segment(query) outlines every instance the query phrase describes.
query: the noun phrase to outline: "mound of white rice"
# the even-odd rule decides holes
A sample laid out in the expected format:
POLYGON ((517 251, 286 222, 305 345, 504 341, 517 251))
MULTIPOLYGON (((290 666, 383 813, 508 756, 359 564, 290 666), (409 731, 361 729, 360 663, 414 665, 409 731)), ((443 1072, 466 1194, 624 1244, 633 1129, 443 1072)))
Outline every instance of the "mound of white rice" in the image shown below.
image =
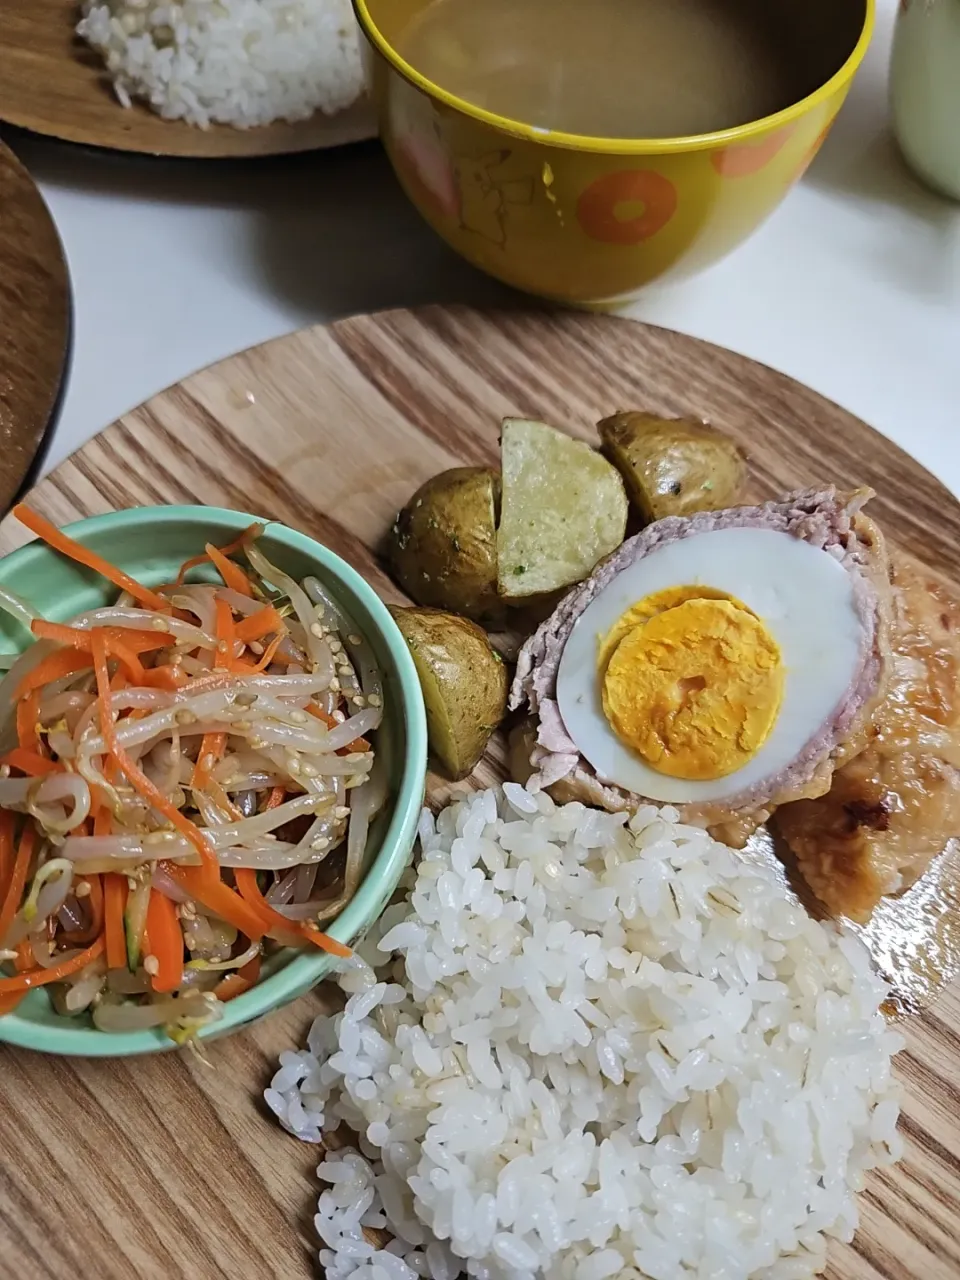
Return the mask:
POLYGON ((329 1280, 452 1280, 462 1270, 481 1280, 607 1280, 747 1280, 802 1280, 824 1267, 827 1236, 850 1239, 857 1223, 855 1197, 869 1168, 898 1159, 897 1096, 890 1060, 903 1043, 878 1010, 886 991, 854 937, 812 921, 772 878, 699 830, 677 824, 675 810, 645 808, 631 821, 508 786, 472 796, 421 824, 422 857, 408 902, 390 908, 363 952, 381 966, 380 977, 357 958, 340 978, 349 998, 342 1014, 315 1022, 305 1051, 285 1053, 265 1099, 289 1131, 310 1142, 343 1123, 359 1136, 360 1151, 328 1152, 317 1173, 331 1186, 320 1197, 316 1225, 329 1280), (394 1241, 378 1249, 362 1231, 384 1226, 394 1241))
POLYGON ((184 120, 204 128, 215 122, 245 129, 279 120, 303 120, 318 110, 331 116, 354 103, 364 90, 358 31, 349 0, 181 0, 177 3, 154 0, 84 0, 77 33, 101 53, 121 104, 130 107, 132 99, 141 99, 164 118, 184 120))

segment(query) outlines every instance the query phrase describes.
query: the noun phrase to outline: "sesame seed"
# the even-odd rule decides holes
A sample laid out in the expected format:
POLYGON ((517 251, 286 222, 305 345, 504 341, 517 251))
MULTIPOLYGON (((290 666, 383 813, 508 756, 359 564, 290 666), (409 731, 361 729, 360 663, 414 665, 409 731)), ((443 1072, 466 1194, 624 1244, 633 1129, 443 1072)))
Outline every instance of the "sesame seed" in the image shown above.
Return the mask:
POLYGON ((82 880, 74 887, 74 895, 77 899, 81 899, 91 895, 91 887, 89 883, 83 880, 82 880))
POLYGON ((0 777, 6 778, 10 776, 11 769, 9 765, 0 766, 0 777))
POLYGON ((339 724, 344 722, 346 717, 344 713, 339 710, 335 710, 332 714, 332 718, 335 722, 339 724))
POLYGON ((197 940, 191 935, 185 935, 185 944, 188 951, 193 952, 197 947, 197 940))
POLYGON ((368 696, 367 699, 369 706, 376 708, 380 708, 382 705, 382 698, 380 695, 373 693, 368 696))
POLYGON ((313 622, 310 626, 310 631, 313 636, 319 639, 323 639, 323 629, 319 623, 320 622, 313 622))
POLYGON ((337 636, 331 636, 328 642, 331 651, 335 654, 343 648, 342 643, 337 636))
POLYGON ((301 725, 307 723, 308 717, 306 713, 298 709, 290 712, 288 718, 292 724, 301 725))
POLYGON ((232 728, 237 732, 241 734, 247 732, 251 729, 252 725, 251 721, 245 719, 241 719, 233 722, 232 728))
POLYGON ((341 688, 340 682, 335 676, 330 680, 329 689, 332 692, 340 692, 341 688))
POLYGON ((217 649, 218 653, 225 654, 228 650, 228 643, 224 640, 220 640, 217 645, 217 649))
POLYGON ((156 976, 159 972, 159 961, 157 957, 151 953, 143 957, 143 969, 151 976, 156 976))
POLYGON ((191 920, 196 919, 197 914, 195 904, 189 901, 181 904, 181 914, 184 919, 191 920))
POLYGON ((196 717, 193 712, 187 709, 183 709, 176 712, 174 718, 177 723, 182 726, 186 726, 196 722, 196 717))
POLYGON ((352 700, 357 708, 363 708, 366 704, 366 698, 361 694, 357 693, 352 699, 352 700))
MULTIPOLYGON (((330 840, 325 837, 318 837, 311 843, 311 848, 316 851, 322 851, 328 848, 330 844, 330 840)), ((13 953, 14 956, 17 953, 13 953)))
POLYGON ((362 639, 359 635, 355 634, 350 634, 348 637, 348 643, 352 646, 358 646, 362 643, 362 639))
POLYGON ((350 809, 346 806, 336 806, 334 810, 334 817, 338 819, 344 819, 350 816, 350 809))
POLYGON ((288 761, 288 768, 292 774, 297 775, 301 773, 302 767, 300 760, 297 758, 288 761))
POLYGON ((127 876, 128 890, 132 892, 136 890, 137 886, 137 882, 135 878, 131 876, 127 876))
POLYGON ((353 672, 352 667, 348 664, 342 664, 337 667, 338 674, 342 676, 352 676, 353 672))

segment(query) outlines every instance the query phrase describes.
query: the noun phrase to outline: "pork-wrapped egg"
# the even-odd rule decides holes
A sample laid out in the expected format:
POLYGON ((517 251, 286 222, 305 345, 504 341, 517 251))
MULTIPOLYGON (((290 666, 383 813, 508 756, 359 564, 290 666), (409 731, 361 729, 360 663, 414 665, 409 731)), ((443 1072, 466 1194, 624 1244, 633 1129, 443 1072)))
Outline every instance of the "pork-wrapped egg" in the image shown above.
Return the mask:
POLYGON ((510 705, 529 707, 530 718, 521 734, 523 771, 559 795, 622 811, 647 800, 676 804, 686 819, 720 827, 724 838, 738 843, 781 802, 825 793, 835 768, 858 749, 870 714, 883 689, 889 638, 889 573, 882 536, 860 509, 869 491, 843 495, 831 490, 799 492, 777 503, 661 520, 626 542, 570 593, 521 650, 510 705))

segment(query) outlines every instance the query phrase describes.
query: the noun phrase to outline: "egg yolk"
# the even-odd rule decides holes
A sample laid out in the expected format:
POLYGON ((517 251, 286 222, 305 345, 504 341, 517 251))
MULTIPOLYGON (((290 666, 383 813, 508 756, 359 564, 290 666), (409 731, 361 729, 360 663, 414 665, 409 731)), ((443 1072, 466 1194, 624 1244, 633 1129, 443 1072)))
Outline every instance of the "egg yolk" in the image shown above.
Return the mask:
POLYGON ((782 700, 784 680, 780 649, 757 615, 737 599, 708 588, 686 587, 657 592, 627 610, 600 644, 599 663, 603 710, 616 735, 652 768, 668 776, 692 780, 711 780, 726 776, 745 766, 766 741, 775 723, 782 700))

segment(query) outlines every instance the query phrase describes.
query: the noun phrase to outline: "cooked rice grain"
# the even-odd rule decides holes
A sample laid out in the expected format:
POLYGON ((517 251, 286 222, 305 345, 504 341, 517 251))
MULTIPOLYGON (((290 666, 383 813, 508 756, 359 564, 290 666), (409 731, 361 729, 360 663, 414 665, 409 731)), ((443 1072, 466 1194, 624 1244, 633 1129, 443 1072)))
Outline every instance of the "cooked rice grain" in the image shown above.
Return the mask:
POLYGON ((184 0, 180 3, 159 3, 155 0, 83 0, 78 33, 102 55, 119 101, 126 107, 139 98, 166 119, 181 119, 204 128, 216 123, 248 128, 280 120, 294 121, 309 118, 316 110, 332 116, 357 100, 364 88, 357 27, 349 0, 184 0))
POLYGON ((304 1052, 285 1054, 265 1098, 287 1129, 308 1142, 343 1123, 359 1135, 361 1151, 328 1152, 317 1173, 331 1186, 320 1195, 316 1225, 329 1280, 451 1280, 462 1269, 481 1280, 602 1280, 615 1276, 639 1280, 804 1280, 824 1267, 827 1237, 852 1238, 865 1171, 899 1158, 897 1090, 890 1061, 903 1042, 878 1010, 885 993, 861 944, 846 932, 812 921, 766 871, 749 865, 701 830, 678 825, 674 810, 647 807, 630 820, 571 804, 561 807, 510 785, 466 798, 421 825, 422 856, 408 902, 389 908, 363 954, 381 967, 379 976, 356 957, 340 978, 349 998, 342 1014, 316 1020, 304 1052), (395 1239, 385 1250, 368 1243, 362 1228, 384 1226, 395 1239), (404 960, 384 961, 383 949, 404 953, 404 960))

